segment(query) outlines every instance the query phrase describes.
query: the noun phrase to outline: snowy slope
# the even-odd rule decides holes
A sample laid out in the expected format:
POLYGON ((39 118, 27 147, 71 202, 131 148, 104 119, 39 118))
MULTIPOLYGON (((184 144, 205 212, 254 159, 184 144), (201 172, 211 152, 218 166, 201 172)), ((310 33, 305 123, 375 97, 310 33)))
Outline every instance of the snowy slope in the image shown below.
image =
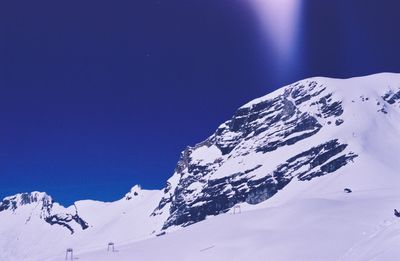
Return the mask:
POLYGON ((393 216, 393 209, 400 207, 400 74, 383 73, 369 76, 343 80, 318 77, 300 81, 252 101, 238 109, 233 117, 224 123, 206 140, 184 151, 173 174, 162 191, 145 191, 136 186, 121 200, 108 203, 85 200, 76 202, 73 206, 65 208, 50 200, 48 195, 33 193, 30 200, 21 200, 21 195, 16 196, 15 205, 8 198, 0 204, 0 260, 63 260, 66 247, 73 247, 79 260, 252 260, 397 260, 400 247, 400 219, 393 216), (106 248, 109 241, 115 242, 118 252, 107 253, 106 248), (233 207, 241 205, 242 214, 232 215, 233 207), (353 193, 344 193, 344 188, 350 188, 353 193))
MULTIPOLYGON (((258 261, 269 260, 305 260, 309 261, 332 260, 362 261, 367 260, 397 260, 400 253, 400 223, 392 214, 393 205, 399 204, 399 192, 388 189, 375 190, 356 190, 350 194, 344 194, 339 185, 336 191, 322 196, 309 193, 313 184, 302 183, 303 189, 308 191, 295 200, 271 207, 266 204, 258 209, 234 215, 230 212, 206 220, 176 232, 160 237, 128 244, 121 244, 117 246, 118 252, 108 253, 105 246, 100 250, 88 252, 82 251, 77 251, 76 256, 81 260, 94 260, 98 261, 119 260, 138 260, 147 261, 160 260, 171 261, 178 260, 187 261, 208 260, 212 261, 231 260, 235 261, 250 260, 258 261)), ((325 182, 335 181, 334 177, 330 176, 320 178, 325 182)), ((61 257, 48 260, 63 260, 61 257)))

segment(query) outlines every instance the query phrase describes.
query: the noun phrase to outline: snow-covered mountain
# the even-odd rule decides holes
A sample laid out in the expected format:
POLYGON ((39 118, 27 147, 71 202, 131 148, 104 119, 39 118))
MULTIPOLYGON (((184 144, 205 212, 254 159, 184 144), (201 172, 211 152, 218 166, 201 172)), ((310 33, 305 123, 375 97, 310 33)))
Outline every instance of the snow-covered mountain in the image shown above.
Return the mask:
POLYGON ((187 225, 204 219, 208 216, 226 212, 236 204, 244 202, 251 204, 257 204, 273 196, 291 182, 296 181, 306 182, 324 175, 330 175, 348 164, 361 165, 366 157, 379 158, 385 162, 385 167, 394 170, 399 170, 397 160, 392 156, 398 149, 399 132, 400 76, 390 74, 383 74, 369 77, 346 80, 338 80, 323 78, 315 78, 304 80, 278 90, 261 98, 254 100, 238 109, 233 117, 221 125, 211 137, 193 147, 188 147, 182 154, 174 175, 169 179, 164 196, 154 214, 170 212, 164 228, 174 225, 187 225), (382 138, 391 140, 390 144, 383 143, 382 138))
POLYGON ((400 238, 399 220, 393 214, 393 208, 400 208, 400 74, 385 73, 343 80, 317 77, 299 81, 248 103, 237 110, 232 118, 219 126, 213 135, 202 142, 183 151, 174 173, 162 191, 148 191, 136 186, 121 200, 109 203, 88 200, 79 201, 66 209, 42 192, 25 193, 5 198, 0 205, 0 260, 62 260, 67 246, 76 249, 82 260, 130 260, 134 257, 144 260, 205 260, 264 260, 267 255, 272 260, 385 260, 400 252, 393 250, 400 238), (120 243, 120 252, 104 255, 103 247, 110 241, 120 243), (229 215, 239 207, 244 212, 240 215, 229 215), (159 252, 153 249, 164 249, 159 252))
POLYGON ((88 224, 79 216, 77 209, 75 205, 73 210, 64 208, 57 203, 54 203, 51 197, 45 193, 41 192, 33 192, 31 193, 24 193, 4 198, 2 202, 0 202, 0 212, 8 210, 15 214, 24 210, 28 210, 25 223, 27 223, 33 218, 37 218, 42 219, 50 225, 56 225, 64 227, 69 230, 72 235, 76 229, 80 229, 84 230, 88 228, 88 224))

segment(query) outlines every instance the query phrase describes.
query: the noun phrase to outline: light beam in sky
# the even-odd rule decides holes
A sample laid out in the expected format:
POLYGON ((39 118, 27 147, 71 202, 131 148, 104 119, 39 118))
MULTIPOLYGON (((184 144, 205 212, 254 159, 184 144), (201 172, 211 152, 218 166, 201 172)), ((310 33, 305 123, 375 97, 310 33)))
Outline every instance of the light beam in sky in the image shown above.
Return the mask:
POLYGON ((252 5, 255 12, 259 20, 263 33, 272 45, 279 61, 279 64, 283 64, 290 63, 292 59, 295 59, 296 53, 296 48, 299 43, 298 36, 300 27, 301 9, 302 7, 301 0, 248 0, 252 5))

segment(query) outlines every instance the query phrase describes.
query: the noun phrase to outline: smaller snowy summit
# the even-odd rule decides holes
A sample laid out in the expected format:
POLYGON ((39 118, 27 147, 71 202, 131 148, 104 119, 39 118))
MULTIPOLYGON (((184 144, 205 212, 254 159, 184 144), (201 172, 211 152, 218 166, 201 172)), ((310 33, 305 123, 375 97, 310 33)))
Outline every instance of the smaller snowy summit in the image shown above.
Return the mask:
POLYGON ((125 195, 125 199, 127 200, 131 200, 133 197, 137 197, 137 196, 141 195, 141 190, 142 192, 141 186, 137 184, 138 185, 133 186, 130 191, 131 192, 129 192, 125 195))
POLYGON ((36 192, 26 193, 21 193, 11 196, 4 198, 2 202, 0 202, 0 212, 6 210, 16 211, 18 208, 22 206, 37 203, 35 204, 40 204, 42 208, 45 208, 51 206, 53 202, 51 197, 45 193, 44 192, 40 192, 34 191, 36 192))

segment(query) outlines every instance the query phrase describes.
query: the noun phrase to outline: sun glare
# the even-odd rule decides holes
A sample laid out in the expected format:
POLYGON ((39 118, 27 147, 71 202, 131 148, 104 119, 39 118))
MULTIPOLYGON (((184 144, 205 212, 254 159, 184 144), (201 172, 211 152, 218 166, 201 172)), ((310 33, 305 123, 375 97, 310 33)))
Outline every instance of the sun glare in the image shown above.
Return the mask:
POLYGON ((301 4, 301 0, 249 0, 253 6, 261 25, 261 28, 267 39, 272 45, 275 52, 279 55, 278 59, 282 62, 287 62, 291 60, 295 54, 296 45, 298 44, 298 31, 300 26, 301 4))

